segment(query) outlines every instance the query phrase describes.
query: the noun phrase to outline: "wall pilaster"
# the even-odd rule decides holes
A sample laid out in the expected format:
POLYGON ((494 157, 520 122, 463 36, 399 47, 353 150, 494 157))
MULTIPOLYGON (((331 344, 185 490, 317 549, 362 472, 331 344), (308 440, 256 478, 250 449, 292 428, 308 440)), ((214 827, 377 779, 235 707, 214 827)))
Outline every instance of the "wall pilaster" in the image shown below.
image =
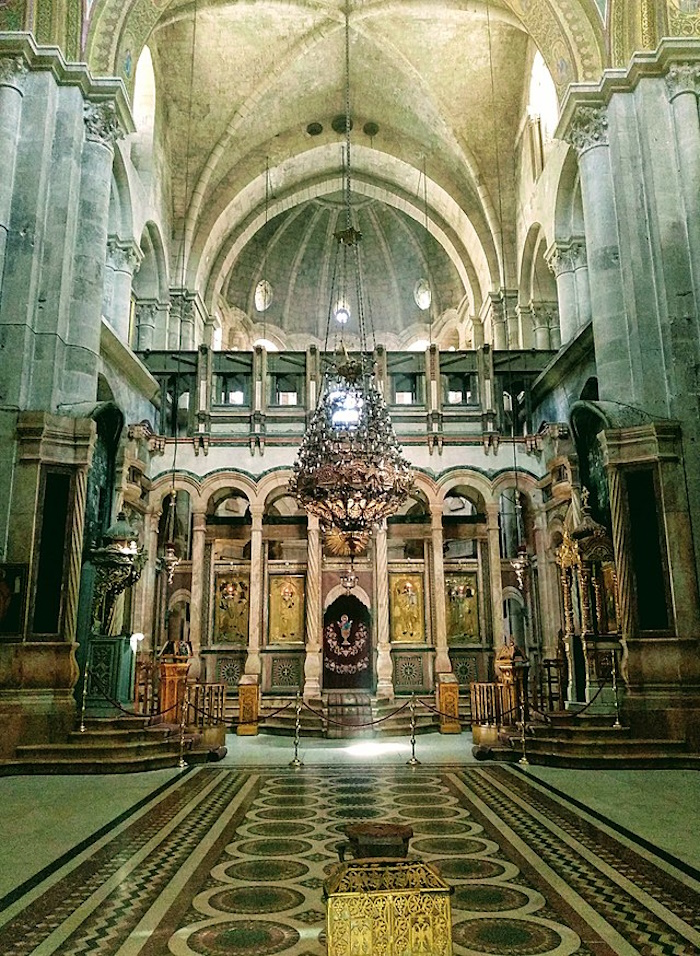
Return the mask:
POLYGON ((264 509, 262 505, 250 505, 252 523, 251 531, 249 623, 248 650, 245 666, 245 674, 260 675, 262 667, 260 653, 262 630, 263 572, 263 515, 264 509))
POLYGON ((322 640, 322 547, 318 518, 310 513, 307 517, 307 561, 306 584, 306 651, 304 667, 304 698, 308 700, 321 698, 322 640))
POLYGON ((391 655, 389 620, 389 589, 388 566, 387 533, 386 522, 374 533, 375 587, 377 604, 376 613, 377 657, 376 667, 377 685, 377 698, 394 699, 393 670, 391 655))

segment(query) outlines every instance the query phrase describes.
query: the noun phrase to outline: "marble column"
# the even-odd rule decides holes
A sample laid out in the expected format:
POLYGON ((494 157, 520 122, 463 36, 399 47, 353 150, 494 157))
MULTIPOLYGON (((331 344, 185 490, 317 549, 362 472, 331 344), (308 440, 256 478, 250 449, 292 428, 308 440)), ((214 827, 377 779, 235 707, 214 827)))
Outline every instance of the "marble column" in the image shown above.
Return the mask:
POLYGON ((170 297, 171 306, 170 311, 170 319, 168 333, 168 349, 191 350, 195 348, 195 297, 193 293, 180 290, 171 290, 170 297))
POLYGON ((536 347, 534 337, 532 304, 529 306, 518 305, 517 310, 518 334, 522 349, 536 347))
POLYGON ((617 206, 613 181, 609 142, 607 109, 601 105, 576 105, 565 137, 578 153, 582 200, 586 226, 587 257, 596 349, 596 360, 601 399, 623 397, 632 405, 641 401, 639 390, 642 383, 636 380, 633 367, 621 266, 621 255, 617 216, 617 206))
POLYGON ((447 643, 447 627, 445 581, 444 574, 442 518, 443 514, 442 503, 431 505, 432 576, 433 620, 434 631, 433 639, 436 650, 435 665, 435 674, 452 673, 447 643))
POLYGON ((318 699, 321 695, 322 638, 322 544, 318 520, 315 515, 307 515, 307 562, 306 585, 306 649, 304 671, 304 688, 303 695, 306 700, 318 699))
POLYGON ((260 676, 262 667, 260 653, 262 630, 263 588, 263 513, 264 509, 262 505, 250 505, 252 523, 251 532, 250 567, 250 590, 248 652, 245 665, 245 673, 260 676))
POLYGON ((551 245, 546 253, 546 259, 550 269, 556 278, 558 300, 560 335, 560 341, 562 345, 567 344, 575 335, 578 325, 577 298, 577 290, 573 256, 570 243, 566 242, 559 242, 551 245))
POLYGON ((146 563, 141 578, 142 585, 141 594, 141 606, 134 622, 135 630, 144 634, 144 650, 151 649, 159 649, 159 636, 154 631, 156 620, 155 612, 157 601, 157 592, 156 588, 158 555, 158 534, 161 511, 146 514, 144 523, 145 537, 146 563))
POLYGON ((385 521, 374 534, 375 580, 375 587, 377 603, 376 613, 377 659, 376 667, 377 685, 376 694, 378 698, 394 699, 393 668, 391 653, 389 619, 389 588, 387 538, 387 529, 385 521))
POLYGON ((17 149, 22 109, 23 81, 27 68, 23 58, 16 56, 0 57, 0 169, 3 173, 0 177, 0 289, 4 272, 5 253, 10 222, 17 149))
POLYGON ((132 241, 121 241, 117 236, 110 236, 107 245, 106 268, 104 290, 103 315, 125 344, 135 347, 136 343, 135 329, 130 339, 131 296, 133 276, 137 272, 143 257, 140 247, 132 241))
POLYGON ((93 394, 99 365, 101 329, 99 319, 102 310, 105 262, 114 143, 123 134, 113 102, 87 102, 84 106, 85 138, 82 151, 79 208, 80 227, 76 236, 70 318, 68 326, 64 372, 61 378, 62 402, 82 401, 87 394, 93 394))
POLYGON ((492 612, 492 622, 493 644, 495 648, 500 647, 503 641, 503 598, 501 564, 499 524, 499 506, 497 502, 486 502, 488 551, 489 559, 490 589, 492 612))
POLYGON ((190 638, 194 654, 199 654, 202 641, 202 632, 205 625, 203 618, 204 603, 205 571, 205 562, 206 514, 194 511, 192 517, 192 561, 190 615, 190 638))
POLYGON ((553 658, 557 657, 558 632, 562 625, 557 580, 560 572, 555 563, 553 553, 548 549, 547 518, 545 512, 537 512, 535 519, 535 547, 537 558, 540 617, 540 626, 542 634, 542 657, 553 658))

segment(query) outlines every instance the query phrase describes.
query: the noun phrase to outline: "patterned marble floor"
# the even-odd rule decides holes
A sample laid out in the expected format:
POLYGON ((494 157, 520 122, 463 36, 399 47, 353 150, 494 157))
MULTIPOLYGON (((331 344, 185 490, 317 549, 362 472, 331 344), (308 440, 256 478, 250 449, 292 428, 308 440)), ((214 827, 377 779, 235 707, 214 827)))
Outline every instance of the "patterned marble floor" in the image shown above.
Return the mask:
POLYGON ((320 956, 326 952, 322 886, 337 861, 336 847, 346 823, 359 820, 399 821, 413 826, 412 855, 434 864, 452 887, 453 941, 455 956, 610 956, 689 956, 700 953, 700 872, 608 826, 546 785, 511 767, 312 767, 299 770, 263 768, 244 771, 205 767, 183 773, 153 793, 0 900, 0 952, 3 956, 109 954, 121 956, 268 956, 320 956))

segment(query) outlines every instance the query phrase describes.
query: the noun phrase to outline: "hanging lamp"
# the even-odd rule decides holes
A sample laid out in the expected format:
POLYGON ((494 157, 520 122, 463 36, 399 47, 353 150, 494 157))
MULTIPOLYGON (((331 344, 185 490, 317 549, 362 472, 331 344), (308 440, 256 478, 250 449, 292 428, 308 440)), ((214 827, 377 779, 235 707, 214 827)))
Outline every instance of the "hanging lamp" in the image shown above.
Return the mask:
POLYGON ((399 446, 386 405, 376 380, 372 355, 368 347, 361 265, 360 244, 362 237, 353 220, 351 200, 349 5, 345 0, 345 74, 344 225, 335 232, 335 258, 324 349, 325 367, 317 405, 302 441, 289 484, 289 491, 308 512, 317 516, 331 553, 353 557, 366 549, 373 529, 396 511, 408 495, 413 483, 412 471, 399 446), (359 340, 359 354, 350 354, 344 337, 352 332, 359 340), (329 343, 335 337, 335 347, 329 358, 329 343), (332 322, 336 330, 331 337, 332 322))

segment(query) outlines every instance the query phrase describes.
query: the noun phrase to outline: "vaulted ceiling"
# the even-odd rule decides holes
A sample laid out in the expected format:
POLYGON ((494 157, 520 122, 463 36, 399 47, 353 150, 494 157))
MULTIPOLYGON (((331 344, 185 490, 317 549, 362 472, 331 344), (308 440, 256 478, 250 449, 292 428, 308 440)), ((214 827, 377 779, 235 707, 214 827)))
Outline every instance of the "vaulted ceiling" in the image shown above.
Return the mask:
MULTIPOLYGON (((602 65, 602 24, 593 2, 535 0, 521 6, 518 0, 349 0, 353 185, 377 244, 384 243, 381 260, 392 274, 401 274, 401 247, 386 249, 387 236, 412 235, 418 244, 426 222, 443 260, 433 272, 447 283, 435 299, 452 305, 465 296, 477 309, 487 292, 514 274, 515 227, 518 214, 516 147, 522 132, 533 56, 539 45, 560 93, 572 79, 596 76, 602 65)), ((294 219, 298 243, 313 247, 312 237, 298 235, 303 222, 317 230, 320 204, 340 190, 342 133, 333 128, 333 119, 345 111, 345 0, 120 0, 96 0, 87 48, 95 69, 110 60, 133 86, 134 64, 145 41, 152 52, 159 118, 171 180, 170 210, 173 237, 186 236, 189 285, 197 284, 211 306, 223 295, 231 301, 231 276, 244 274, 241 255, 266 222, 294 219)))

